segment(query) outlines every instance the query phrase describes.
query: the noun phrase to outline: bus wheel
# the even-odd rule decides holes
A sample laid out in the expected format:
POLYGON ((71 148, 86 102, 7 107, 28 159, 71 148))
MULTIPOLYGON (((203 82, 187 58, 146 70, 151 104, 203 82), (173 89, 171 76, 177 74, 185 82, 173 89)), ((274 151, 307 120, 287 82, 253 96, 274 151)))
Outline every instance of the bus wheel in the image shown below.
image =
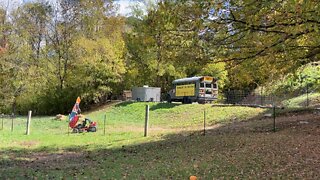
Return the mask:
POLYGON ((172 100, 170 95, 167 96, 167 101, 168 103, 172 103, 172 100))
POLYGON ((187 104, 192 100, 189 100, 189 98, 185 96, 184 98, 183 96, 182 103, 183 104, 187 104))

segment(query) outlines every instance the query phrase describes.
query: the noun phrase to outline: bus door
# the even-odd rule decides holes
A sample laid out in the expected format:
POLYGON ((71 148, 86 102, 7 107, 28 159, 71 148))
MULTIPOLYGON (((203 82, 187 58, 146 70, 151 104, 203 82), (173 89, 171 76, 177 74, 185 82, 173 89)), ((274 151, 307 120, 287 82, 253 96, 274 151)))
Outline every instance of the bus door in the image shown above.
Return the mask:
POLYGON ((199 92, 199 96, 202 97, 210 99, 215 98, 217 98, 218 93, 218 89, 216 81, 211 77, 203 77, 200 82, 199 92))
POLYGON ((212 96, 213 89, 212 91, 213 86, 211 82, 201 82, 200 84, 199 93, 200 97, 202 97, 211 98, 212 96))
POLYGON ((214 98, 218 98, 218 86, 216 81, 214 82, 212 82, 212 97, 214 98))

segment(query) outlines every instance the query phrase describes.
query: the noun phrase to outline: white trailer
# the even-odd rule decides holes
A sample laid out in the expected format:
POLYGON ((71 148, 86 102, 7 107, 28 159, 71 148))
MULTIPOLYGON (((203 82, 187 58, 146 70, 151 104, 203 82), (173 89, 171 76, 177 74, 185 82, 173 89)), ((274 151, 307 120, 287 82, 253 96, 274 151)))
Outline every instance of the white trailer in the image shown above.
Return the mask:
POLYGON ((161 88, 159 87, 151 87, 146 86, 142 87, 136 87, 132 89, 132 100, 148 102, 160 102, 161 92, 161 88))

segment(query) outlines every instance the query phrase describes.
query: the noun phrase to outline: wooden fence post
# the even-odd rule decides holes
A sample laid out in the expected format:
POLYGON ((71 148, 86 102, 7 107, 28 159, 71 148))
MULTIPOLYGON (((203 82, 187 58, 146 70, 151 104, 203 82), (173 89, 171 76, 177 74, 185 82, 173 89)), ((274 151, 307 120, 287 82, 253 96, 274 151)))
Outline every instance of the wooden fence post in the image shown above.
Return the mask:
POLYGON ((29 135, 30 134, 30 130, 31 118, 32 111, 28 111, 27 125, 26 130, 26 135, 29 135))
POLYGON ((204 137, 206 133, 206 110, 204 108, 204 129, 203 133, 204 131, 204 137))
POLYGON ((306 88, 307 86, 307 102, 306 100, 307 104, 306 106, 308 107, 309 105, 309 84, 308 82, 306 88))
POLYGON ((149 114, 149 105, 146 105, 145 120, 145 126, 144 133, 144 137, 147 137, 148 133, 148 128, 149 114))
POLYGON ((14 120, 13 122, 14 118, 14 114, 12 114, 11 119, 12 120, 11 123, 11 132, 13 132, 14 124, 14 120))
POLYGON ((273 131, 276 132, 276 108, 274 104, 273 105, 273 131))
POLYGON ((106 134, 106 130, 105 132, 106 128, 106 117, 107 115, 105 113, 104 118, 104 135, 106 134))
POLYGON ((1 115, 2 119, 1 117, 2 121, 1 125, 2 123, 2 126, 1 130, 3 130, 4 124, 4 114, 1 115))

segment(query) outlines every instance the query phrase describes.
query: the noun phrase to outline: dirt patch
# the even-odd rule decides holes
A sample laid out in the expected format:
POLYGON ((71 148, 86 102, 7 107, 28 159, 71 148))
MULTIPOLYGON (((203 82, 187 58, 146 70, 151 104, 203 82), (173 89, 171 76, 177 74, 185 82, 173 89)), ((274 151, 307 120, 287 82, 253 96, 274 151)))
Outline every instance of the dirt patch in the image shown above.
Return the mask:
MULTIPOLYGON (((190 128, 173 128, 167 127, 169 128, 157 126, 153 126, 148 128, 149 133, 155 134, 165 132, 173 132, 178 133, 182 131, 194 131, 200 129, 196 127, 190 128)), ((107 131, 112 132, 144 132, 144 127, 138 126, 126 126, 122 127, 113 127, 109 130, 107 131)))
POLYGON ((64 163, 69 161, 71 166, 75 161, 73 160, 80 159, 83 155, 83 153, 71 152, 51 153, 41 152, 39 153, 35 153, 28 156, 29 159, 30 157, 30 163, 26 163, 25 166, 32 168, 45 168, 49 169, 53 168, 57 170, 61 169, 60 165, 63 164, 68 166, 68 163, 64 163))
POLYGON ((28 147, 28 148, 36 146, 39 144, 39 141, 35 141, 33 140, 31 141, 24 141, 17 143, 20 145, 24 147, 28 147))
MULTIPOLYGON (((90 158, 88 159, 88 155, 84 152, 61 152, 57 153, 41 152, 26 152, 24 153, 18 153, 20 154, 12 153, 7 153, 7 154, 14 163, 11 166, 15 167, 26 168, 34 169, 35 173, 36 172, 41 169, 42 170, 61 170, 62 168, 66 168, 71 166, 78 166, 78 163, 82 163, 81 159, 86 159, 86 164, 90 164, 90 158)), ((7 167, 10 167, 10 164, 8 164, 9 166, 7 167)))
MULTIPOLYGON (((299 130, 302 132, 307 131, 313 134, 318 133, 320 129, 319 130, 320 124, 320 115, 316 113, 289 113, 276 118, 275 122, 276 128, 276 132, 285 131, 289 131, 286 133, 292 133, 293 129, 295 131, 299 130)), ((208 129, 214 130, 210 133, 238 133, 261 132, 273 132, 274 121, 272 117, 259 117, 261 118, 256 118, 245 121, 238 122, 234 122, 229 124, 217 124, 212 126, 208 126, 208 129)))
POLYGON ((57 114, 55 118, 55 120, 57 120, 61 121, 66 120, 66 116, 65 116, 61 114, 57 114))
POLYGON ((118 104, 122 103, 122 101, 118 100, 112 100, 114 101, 110 101, 102 105, 100 104, 96 104, 98 105, 93 106, 88 110, 84 113, 86 114, 90 114, 90 113, 99 111, 104 110, 108 108, 112 107, 118 104))

